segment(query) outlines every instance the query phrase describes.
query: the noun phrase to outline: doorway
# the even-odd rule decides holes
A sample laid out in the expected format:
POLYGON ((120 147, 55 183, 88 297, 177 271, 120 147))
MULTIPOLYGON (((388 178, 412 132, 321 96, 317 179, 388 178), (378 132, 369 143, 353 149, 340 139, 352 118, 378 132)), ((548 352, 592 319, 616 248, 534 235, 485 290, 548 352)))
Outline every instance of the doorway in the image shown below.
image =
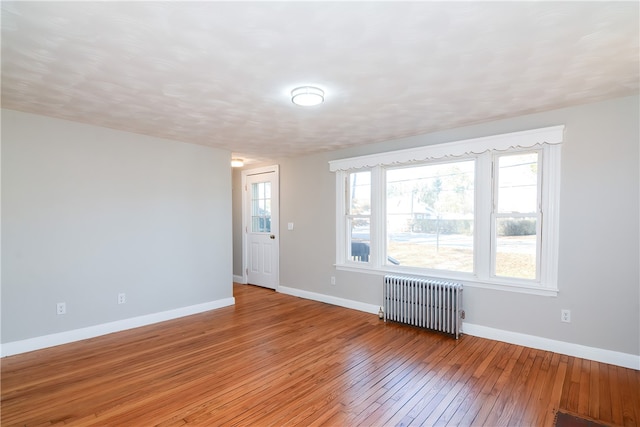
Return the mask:
POLYGON ((277 289, 279 277, 279 165, 277 165, 242 171, 243 207, 243 282, 272 289, 277 289))

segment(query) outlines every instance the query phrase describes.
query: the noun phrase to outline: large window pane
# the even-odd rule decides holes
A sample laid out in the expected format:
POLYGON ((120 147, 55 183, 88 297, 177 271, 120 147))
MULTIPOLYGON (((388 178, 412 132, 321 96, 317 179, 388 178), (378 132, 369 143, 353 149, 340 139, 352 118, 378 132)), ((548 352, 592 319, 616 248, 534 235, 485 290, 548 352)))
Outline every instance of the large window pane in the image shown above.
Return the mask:
POLYGON ((533 280, 537 279, 538 233, 537 226, 539 206, 538 171, 539 152, 528 152, 526 153, 510 154, 497 156, 497 210, 495 216, 495 255, 494 275, 499 276, 533 280))
POLYGON ((498 158, 499 175, 498 188, 498 213, 530 213, 537 212, 538 208, 538 152, 513 155, 505 155, 498 158))
POLYGON ((349 187, 348 214, 353 215, 370 215, 371 211, 371 171, 362 171, 362 172, 349 173, 349 187))
POLYGON ((530 218, 498 218, 497 223, 496 256, 495 274, 498 276, 528 279, 536 279, 537 257, 537 252, 536 219, 532 217, 530 218))
POLYGON ((369 262, 370 252, 370 218, 359 217, 359 218, 350 219, 350 236, 351 245, 349 249, 350 251, 350 257, 352 261, 363 262, 369 262))
POLYGON ((474 185, 475 160, 466 160, 457 162, 391 169, 386 172, 386 184, 387 256, 404 266, 467 272, 473 272, 474 185))

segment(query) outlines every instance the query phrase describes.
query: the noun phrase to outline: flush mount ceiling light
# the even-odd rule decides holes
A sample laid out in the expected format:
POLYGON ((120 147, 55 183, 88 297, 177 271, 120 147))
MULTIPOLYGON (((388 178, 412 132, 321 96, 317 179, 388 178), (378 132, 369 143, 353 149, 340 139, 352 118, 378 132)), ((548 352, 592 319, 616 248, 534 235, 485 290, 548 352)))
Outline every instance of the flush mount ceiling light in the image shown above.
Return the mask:
POLYGON ((231 167, 237 168, 238 167, 243 167, 244 165, 244 163, 242 159, 238 158, 232 158, 231 161, 231 167))
POLYGON ((324 100, 324 91, 318 88, 310 86, 304 86, 292 90, 291 95, 291 99, 294 104, 301 106, 313 106, 321 104, 324 100))

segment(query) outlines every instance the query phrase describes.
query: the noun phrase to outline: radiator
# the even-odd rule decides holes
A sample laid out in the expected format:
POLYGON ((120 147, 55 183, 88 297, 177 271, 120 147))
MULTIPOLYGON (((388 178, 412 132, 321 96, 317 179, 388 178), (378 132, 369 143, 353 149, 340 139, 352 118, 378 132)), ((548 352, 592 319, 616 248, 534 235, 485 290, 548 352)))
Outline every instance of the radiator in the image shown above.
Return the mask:
POLYGON ((462 284, 416 277, 393 275, 385 275, 384 280, 384 320, 398 322, 451 334, 458 339, 464 314, 462 307, 462 284))

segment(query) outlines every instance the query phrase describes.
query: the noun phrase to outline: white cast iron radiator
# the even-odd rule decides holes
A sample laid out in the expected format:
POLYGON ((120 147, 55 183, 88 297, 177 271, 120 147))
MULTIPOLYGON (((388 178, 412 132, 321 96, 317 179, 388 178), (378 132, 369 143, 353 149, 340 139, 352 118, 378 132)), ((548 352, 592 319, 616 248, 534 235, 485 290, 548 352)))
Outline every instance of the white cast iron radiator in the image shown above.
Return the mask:
POLYGON ((462 284, 425 278, 394 275, 384 275, 384 319, 430 329, 454 335, 458 339, 464 314, 462 307, 462 284))

